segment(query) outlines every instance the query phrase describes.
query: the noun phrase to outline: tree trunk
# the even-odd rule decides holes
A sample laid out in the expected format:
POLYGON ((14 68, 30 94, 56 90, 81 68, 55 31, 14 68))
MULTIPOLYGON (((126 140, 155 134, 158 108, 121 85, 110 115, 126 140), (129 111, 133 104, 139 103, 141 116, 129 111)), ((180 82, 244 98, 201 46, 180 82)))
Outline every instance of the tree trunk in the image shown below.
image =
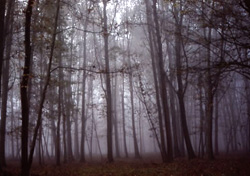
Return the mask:
POLYGON ((31 54, 30 30, 31 24, 32 8, 34 1, 35 0, 29 0, 27 6, 25 13, 26 14, 25 27, 25 61, 24 66, 23 73, 20 90, 21 92, 21 98, 22 118, 22 126, 21 135, 22 145, 21 158, 22 156, 21 163, 21 175, 24 176, 29 175, 28 156, 28 138, 29 118, 29 107, 28 92, 27 94, 28 88, 28 84, 30 76, 31 54))
MULTIPOLYGON (((59 73, 58 80, 59 83, 58 88, 58 100, 57 104, 58 110, 58 117, 57 121, 56 136, 55 152, 56 158, 56 165, 59 166, 61 165, 61 139, 60 135, 61 123, 62 110, 62 106, 63 98, 62 100, 63 91, 62 87, 63 77, 63 72, 61 66, 62 68, 62 56, 60 52, 59 57, 59 66, 58 75, 59 73)), ((61 35, 59 35, 59 39, 61 42, 61 35)))
POLYGON ((20 89, 21 99, 22 120, 21 135, 22 145, 21 158, 21 175, 24 176, 28 176, 29 174, 28 153, 28 140, 29 134, 28 136, 29 122, 29 103, 27 89, 28 91, 28 83, 30 78, 30 74, 31 54, 31 50, 30 31, 31 25, 32 9, 34 1, 35 0, 29 0, 27 6, 25 13, 25 61, 23 69, 23 73, 21 83, 20 89))
POLYGON ((5 27, 8 27, 5 24, 5 14, 6 0, 0 0, 0 27, 1 25, 0 30, 0 94, 1 96, 1 92, 2 84, 1 86, 2 73, 2 69, 4 57, 5 40, 5 27))
POLYGON ((218 124, 219 116, 219 105, 218 98, 218 94, 216 94, 215 101, 215 127, 214 138, 214 142, 215 154, 217 155, 219 154, 219 150, 218 137, 219 128, 218 124))
MULTIPOLYGON (((118 93, 118 76, 116 75, 113 76, 116 78, 114 78, 113 95, 114 95, 113 98, 113 121, 114 129, 115 141, 115 145, 116 157, 119 158, 120 158, 120 152, 119 143, 118 126, 118 122, 117 118, 118 120, 117 106, 117 102, 119 102, 118 93)), ((115 70, 116 68, 116 60, 115 62, 115 70)))
POLYGON ((173 159, 172 138, 170 120, 169 110, 167 92, 166 87, 167 89, 165 78, 166 76, 164 68, 163 54, 162 49, 162 44, 160 32, 159 21, 157 13, 156 2, 156 0, 153 0, 153 13, 156 33, 155 36, 156 34, 157 45, 156 43, 157 49, 157 54, 158 58, 157 63, 158 64, 157 67, 159 71, 158 77, 159 81, 159 87, 161 98, 161 102, 163 110, 164 117, 166 130, 167 144, 167 161, 165 162, 171 162, 174 160, 173 159))
POLYGON ((5 149, 5 143, 6 127, 7 109, 8 93, 9 73, 10 61, 11 49, 13 30, 13 16, 15 0, 11 0, 8 4, 8 10, 7 12, 5 33, 7 34, 6 47, 6 57, 5 61, 3 65, 3 85, 2 83, 3 88, 2 97, 1 116, 0 138, 0 171, 3 166, 6 166, 5 149))
POLYGON ((128 66, 130 70, 129 73, 129 87, 130 95, 131 111, 132 128, 133 136, 134 150, 135 154, 135 158, 141 158, 139 151, 139 149, 138 144, 136 131, 135 126, 135 117, 134 113, 135 115, 134 108, 134 97, 133 80, 133 75, 131 63, 130 52, 129 40, 127 37, 128 43, 128 66))
POLYGON ((170 71, 168 87, 169 89, 169 98, 171 113, 172 120, 173 134, 173 141, 174 153, 175 157, 180 157, 182 154, 180 150, 180 146, 179 144, 178 137, 182 132, 182 128, 179 124, 178 126, 180 120, 179 116, 177 114, 177 106, 178 106, 176 101, 178 101, 176 98, 175 94, 175 90, 173 86, 175 77, 174 69, 175 65, 175 60, 174 60, 172 48, 171 48, 169 40, 166 35, 167 40, 166 41, 168 55, 169 59, 169 63, 170 71))
MULTIPOLYGON (((153 133, 152 131, 154 137, 155 137, 157 144, 157 145, 161 151, 161 145, 158 135, 156 126, 153 118, 152 117, 152 113, 149 111, 151 111, 149 107, 151 105, 147 105, 147 102, 146 97, 144 93, 142 93, 142 97, 143 99, 141 101, 144 105, 146 109, 147 117, 149 124, 151 130, 152 128, 153 133)), ((142 92, 144 92, 143 86, 140 74, 139 76, 139 80, 140 90, 142 92)))
POLYGON ((106 88, 107 96, 106 94, 107 106, 107 147, 108 153, 107 151, 108 158, 108 162, 110 162, 110 163, 114 161, 113 156, 112 136, 112 100, 111 87, 110 78, 109 59, 108 40, 109 35, 108 31, 107 20, 107 13, 106 9, 108 1, 109 0, 103 0, 103 5, 104 5, 103 9, 103 13, 104 19, 103 18, 104 23, 103 30, 104 44, 105 60, 105 64, 106 70, 105 68, 106 78, 106 88))
MULTIPOLYGON (((71 103, 72 105, 71 100, 71 94, 72 96, 71 91, 72 93, 71 88, 72 87, 67 87, 69 88, 65 90, 69 90, 66 92, 69 93, 70 96, 67 97, 66 103, 67 107, 65 107, 66 115, 66 125, 67 133, 66 131, 67 135, 67 155, 68 159, 66 159, 70 162, 74 160, 73 155, 72 145, 71 126, 71 103)), ((71 78, 71 75, 70 76, 71 78)))
POLYGON ((123 72, 122 76, 123 74, 122 85, 122 121, 123 137, 123 141, 125 156, 127 158, 129 157, 128 152, 127 146, 126 133, 126 128, 125 113, 125 85, 124 81, 125 77, 123 72))
POLYGON ((139 150, 136 131, 135 126, 134 106, 134 95, 132 79, 132 72, 130 72, 129 77, 130 94, 131 108, 131 112, 132 126, 133 138, 134 146, 135 158, 141 158, 139 151, 139 150))
MULTIPOLYGON (((75 157, 77 160, 80 155, 79 150, 79 126, 78 122, 79 118, 78 120, 79 112, 79 105, 80 99, 79 101, 80 96, 79 91, 80 93, 80 84, 78 81, 77 86, 77 92, 76 90, 77 94, 76 107, 75 113, 74 124, 75 131, 74 140, 74 151, 75 157)), ((78 80, 80 80, 80 73, 78 76, 78 80)))
POLYGON ((42 127, 42 123, 41 121, 41 126, 39 130, 38 145, 38 152, 39 164, 41 167, 42 163, 42 150, 41 152, 42 148, 42 132, 43 134, 42 127))
POLYGON ((199 90, 199 102, 200 118, 200 132, 199 137, 200 135, 199 139, 200 137, 199 146, 199 155, 202 159, 203 157, 205 152, 204 151, 205 146, 204 143, 204 134, 203 136, 204 130, 204 114, 203 105, 203 101, 202 84, 203 84, 202 80, 202 76, 200 73, 199 78, 199 83, 198 81, 199 90))
MULTIPOLYGON (((56 136, 56 152, 55 150, 56 156, 56 165, 59 166, 61 165, 61 151, 60 136, 61 119, 61 102, 62 90, 60 85, 59 84, 58 101, 58 119, 57 123, 56 136)), ((60 77, 61 73, 61 68, 59 71, 59 83, 61 79, 60 77)))
POLYGON ((184 137, 187 149, 188 154, 188 158, 191 159, 195 158, 195 156, 193 148, 191 142, 187 125, 186 117, 186 113, 184 101, 184 95, 185 89, 184 91, 182 80, 182 73, 181 58, 181 54, 180 56, 181 51, 181 47, 180 43, 181 37, 181 29, 178 29, 181 27, 177 27, 177 30, 176 32, 178 36, 176 36, 175 48, 176 58, 176 73, 178 88, 177 94, 178 96, 180 112, 181 121, 183 132, 184 137))
POLYGON ((39 129, 41 125, 42 118, 43 106, 46 96, 48 86, 50 81, 51 73, 52 62, 55 45, 56 35, 58 33, 56 33, 58 21, 60 5, 60 0, 57 0, 57 8, 56 12, 54 28, 53 32, 51 48, 50 53, 49 61, 45 83, 43 89, 39 106, 37 122, 34 130, 34 134, 32 140, 30 151, 29 160, 29 170, 32 164, 34 151, 36 143, 36 141, 38 134, 39 129))
MULTIPOLYGON (((150 53, 151 57, 152 65, 154 80, 154 84, 156 92, 156 99, 158 114, 159 122, 160 134, 161 142, 160 149, 163 162, 167 162, 167 155, 165 143, 165 138, 163 126, 162 112, 161 108, 162 109, 160 101, 158 81, 159 81, 157 78, 157 72, 155 60, 155 54, 153 44, 152 27, 149 25, 148 25, 149 41, 150 49, 150 53)), ((151 15, 152 15, 150 10, 149 3, 147 0, 145 0, 147 13, 147 20, 148 24, 150 24, 154 23, 153 22, 151 15)))
MULTIPOLYGON (((85 106, 86 102, 85 98, 86 86, 86 70, 83 70, 83 74, 82 93, 82 119, 81 138, 81 155, 80 162, 85 162, 85 142, 86 124, 86 117, 85 106)), ((84 32, 83 41, 83 68, 86 68, 87 56, 86 54, 87 50, 87 43, 86 32, 84 32)), ((88 22, 86 19, 84 26, 84 29, 87 30, 88 22)))

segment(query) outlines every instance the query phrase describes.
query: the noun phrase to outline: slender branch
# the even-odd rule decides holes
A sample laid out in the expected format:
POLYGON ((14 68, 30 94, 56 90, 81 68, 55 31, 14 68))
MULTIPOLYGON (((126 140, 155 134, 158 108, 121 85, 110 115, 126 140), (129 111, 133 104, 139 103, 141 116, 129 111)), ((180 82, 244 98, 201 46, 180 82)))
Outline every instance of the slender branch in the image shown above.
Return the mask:
POLYGON ((101 70, 94 70, 82 68, 69 67, 63 66, 59 66, 54 68, 49 72, 51 73, 57 70, 58 69, 65 69, 72 70, 81 71, 85 71, 98 74, 105 74, 120 73, 124 73, 129 74, 129 71, 126 71, 130 69, 122 68, 118 70, 112 71, 107 72, 105 69, 101 70))

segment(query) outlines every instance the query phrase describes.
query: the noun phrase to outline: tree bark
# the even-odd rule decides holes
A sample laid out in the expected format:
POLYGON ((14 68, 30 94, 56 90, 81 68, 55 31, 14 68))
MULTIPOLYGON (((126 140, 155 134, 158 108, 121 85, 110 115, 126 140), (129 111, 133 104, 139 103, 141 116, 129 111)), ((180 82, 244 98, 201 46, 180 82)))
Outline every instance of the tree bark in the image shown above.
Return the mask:
POLYGON ((177 94, 178 96, 180 112, 181 121, 183 132, 184 137, 187 149, 188 154, 188 158, 191 159, 195 158, 195 156, 193 148, 191 142, 187 125, 186 117, 186 113, 184 101, 184 93, 185 91, 183 87, 182 78, 182 73, 181 58, 181 54, 180 56, 181 51, 181 47, 180 43, 181 39, 181 29, 177 29, 181 27, 178 26, 176 31, 177 35, 175 40, 176 40, 175 44, 176 62, 176 72, 178 88, 177 94))
POLYGON ((122 75, 123 76, 122 83, 122 121, 123 137, 123 141, 125 156, 127 158, 129 157, 128 152, 127 146, 126 133, 126 127, 125 112, 125 84, 124 82, 125 76, 124 72, 122 75))
POLYGON ((172 138, 170 120, 169 110, 168 101, 167 91, 166 88, 167 88, 165 78, 166 76, 164 68, 163 54, 162 49, 162 44, 160 32, 159 22, 156 5, 156 0, 153 0, 153 13, 156 33, 157 51, 158 60, 157 61, 158 65, 157 67, 159 71, 158 77, 159 81, 159 86, 163 111, 165 122, 166 131, 167 143, 167 161, 165 162, 171 162, 174 160, 173 159, 172 138))
MULTIPOLYGON (((114 91, 113 96, 114 94, 113 99, 113 120, 114 130, 115 142, 115 146, 116 158, 120 158, 120 153, 119 142, 118 125, 118 119, 117 106, 117 102, 119 102, 118 87, 118 76, 116 75, 114 75, 114 80, 113 93, 114 91)), ((115 70, 116 68, 116 60, 115 62, 115 70)))
POLYGON ((219 117, 219 105, 218 94, 216 94, 215 99, 215 125, 214 140, 214 144, 215 154, 218 155, 219 153, 219 142, 218 144, 219 140, 218 142, 219 128, 219 123, 218 125, 219 117))
POLYGON ((209 28, 208 30, 208 34, 207 55, 207 65, 206 84, 206 121, 207 126, 206 137, 207 153, 208 159, 212 160, 214 159, 213 144, 212 134, 213 130, 213 102, 214 104, 213 97, 213 89, 211 73, 211 63, 210 58, 211 60, 211 53, 210 55, 211 49, 210 43, 211 41, 211 28, 209 28))
POLYGON ((107 138, 108 162, 110 162, 110 163, 114 161, 113 156, 112 137, 112 100, 111 87, 110 78, 109 59, 108 42, 109 32, 108 34, 107 17, 107 9, 106 11, 108 0, 103 0, 103 5, 104 5, 103 9, 103 13, 104 19, 103 18, 104 24, 103 28, 104 46, 105 58, 105 62, 106 84, 106 88, 107 96, 106 94, 107 106, 107 138))
POLYGON ((53 33, 52 40, 51 48, 50 52, 48 68, 47 70, 45 83, 43 89, 39 106, 37 122, 34 130, 34 134, 32 140, 31 146, 30 149, 29 162, 28 166, 30 171, 30 169, 32 164, 34 151, 38 134, 39 129, 41 125, 42 119, 43 105, 46 97, 47 89, 49 85, 51 74, 51 69, 53 56, 55 45, 57 27, 59 14, 60 6, 60 0, 57 0, 57 6, 55 20, 53 33))
POLYGON ((21 154, 21 175, 24 176, 28 176, 29 174, 28 151, 28 143, 29 115, 29 107, 28 92, 27 94, 28 88, 28 83, 30 79, 30 74, 31 54, 31 39, 30 41, 31 35, 30 29, 31 27, 31 23, 32 11, 34 0, 29 0, 27 6, 25 13, 25 61, 23 69, 23 73, 21 83, 20 89, 21 99, 22 120, 21 135, 21 141, 22 145, 21 154))
MULTIPOLYGON (((158 114, 159 123, 160 133, 161 144, 160 146, 161 154, 163 162, 167 162, 167 155, 165 143, 165 138, 163 126, 162 112, 161 108, 162 109, 160 101, 159 87, 158 82, 159 81, 157 78, 157 69, 155 59, 155 55, 153 43, 153 39, 152 32, 153 34, 152 27, 149 25, 148 26, 149 44, 150 48, 150 52, 152 64, 153 73, 154 79, 154 83, 156 94, 156 99, 158 114)), ((151 15, 153 14, 151 14, 149 2, 146 0, 145 0, 146 6, 147 20, 148 24, 150 24, 154 23, 153 22, 151 15)))
MULTIPOLYGON (((81 140, 81 156, 80 160, 81 162, 85 162, 85 140, 86 126, 86 122, 87 118, 85 117, 86 115, 86 111, 85 107, 86 101, 85 95, 86 89, 86 70, 83 70, 83 74, 82 93, 82 117, 81 140)), ((87 54, 86 56, 87 48, 87 40, 86 36, 87 34, 88 33, 84 32, 83 41, 83 68, 86 68, 87 54)), ((84 29, 87 30, 88 23, 87 18, 88 20, 88 15, 84 25, 84 29)))
POLYGON ((5 143, 6 127, 7 109, 8 93, 9 73, 10 61, 11 49, 13 30, 13 16, 15 0, 11 0, 8 4, 8 10, 7 12, 5 33, 7 37, 6 38, 6 58, 4 63, 3 64, 3 80, 2 87, 3 85, 2 97, 1 116, 0 138, 0 171, 3 166, 6 166, 5 149, 5 143))
POLYGON ((134 113, 135 115, 134 108, 134 97, 133 80, 133 75, 131 63, 130 52, 129 40, 127 37, 128 42, 128 46, 127 51, 128 49, 128 66, 130 70, 129 71, 129 87, 130 95, 131 111, 132 128, 133 137, 134 149, 135 154, 135 158, 141 158, 139 151, 139 149, 138 144, 136 131, 135 126, 135 117, 134 113))
POLYGON ((0 27, 1 25, 0 30, 0 96, 1 94, 1 90, 2 84, 1 86, 2 73, 2 69, 4 57, 5 40, 5 26, 6 28, 5 21, 5 14, 6 0, 0 0, 0 27))

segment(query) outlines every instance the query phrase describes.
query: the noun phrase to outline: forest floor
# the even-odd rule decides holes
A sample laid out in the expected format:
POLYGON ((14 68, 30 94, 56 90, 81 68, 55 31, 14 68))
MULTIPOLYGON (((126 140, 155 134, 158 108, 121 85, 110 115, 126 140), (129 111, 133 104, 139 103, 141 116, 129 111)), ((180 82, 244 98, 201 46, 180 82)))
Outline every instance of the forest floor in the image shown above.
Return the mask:
MULTIPOLYGON (((168 164, 164 164, 157 162, 153 162, 150 160, 118 160, 111 164, 94 162, 82 164, 79 163, 63 164, 61 166, 57 166, 50 164, 42 166, 34 165, 31 171, 31 176, 250 176, 250 157, 221 157, 213 161, 209 161, 204 159, 196 159, 188 161, 189 160, 181 158, 179 159, 175 159, 174 162, 168 164)), ((4 173, 0 175, 13 176, 17 176, 21 173, 18 164, 9 164, 4 173)))

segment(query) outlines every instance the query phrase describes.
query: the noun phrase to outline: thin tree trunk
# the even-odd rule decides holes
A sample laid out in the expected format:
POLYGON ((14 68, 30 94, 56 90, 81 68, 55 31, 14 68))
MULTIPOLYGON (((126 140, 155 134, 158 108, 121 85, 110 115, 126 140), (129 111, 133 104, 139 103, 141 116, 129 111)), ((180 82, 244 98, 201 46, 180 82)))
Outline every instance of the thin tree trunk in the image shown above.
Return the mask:
POLYGON ((22 120, 21 135, 22 144, 21 151, 21 175, 24 176, 28 176, 29 174, 28 150, 28 140, 29 134, 28 136, 29 122, 29 103, 27 89, 28 91, 28 85, 30 77, 31 54, 31 39, 30 41, 31 36, 30 34, 32 11, 34 0, 29 0, 27 6, 25 13, 25 61, 23 69, 23 73, 21 83, 20 89, 21 99, 22 120))
MULTIPOLYGON (((11 128, 13 131, 15 124, 14 119, 15 121, 14 114, 14 102, 13 91, 11 91, 11 98, 10 96, 11 104, 11 128)), ((15 141, 14 143, 15 138, 15 134, 14 132, 11 136, 11 145, 12 151, 11 149, 12 153, 12 159, 15 159, 16 155, 14 154, 16 153, 15 148, 15 141)), ((16 144, 17 146, 18 141, 17 139, 16 144)))
POLYGON ((204 115, 202 96, 202 77, 200 74, 199 79, 199 84, 198 82, 199 90, 199 101, 200 117, 200 132, 199 137, 200 135, 199 150, 199 154, 202 159, 204 155, 204 147, 205 149, 204 142, 203 134, 204 132, 204 115))
POLYGON ((125 77, 123 72, 122 77, 123 75, 122 84, 122 121, 123 125, 122 123, 123 135, 123 141, 125 156, 127 158, 129 157, 128 152, 127 146, 126 133, 126 128, 125 113, 125 85, 124 81, 125 77))
POLYGON ((9 73, 10 61, 11 49, 13 30, 13 15, 15 2, 14 0, 10 0, 8 4, 8 8, 6 20, 6 24, 5 33, 9 35, 7 35, 6 46, 6 58, 4 63, 3 64, 3 85, 2 83, 3 88, 2 97, 1 116, 0 139, 0 171, 3 166, 6 166, 5 150, 5 146, 6 140, 5 142, 6 128, 7 109, 8 93, 9 73))
POLYGON ((162 105, 165 122, 166 131, 167 143, 167 161, 165 162, 172 162, 173 160, 173 156, 172 139, 171 128, 169 110, 167 92, 166 87, 167 89, 165 78, 166 76, 164 68, 163 54, 162 51, 162 45, 160 33, 159 21, 157 13, 156 2, 156 0, 153 0, 153 13, 154 19, 157 44, 156 43, 157 49, 158 63, 157 67, 159 70, 158 78, 159 80, 159 88, 161 96, 161 103, 162 105))
POLYGON ((53 55, 55 46, 56 34, 57 27, 59 14, 60 4, 60 0, 57 0, 57 7, 55 19, 54 29, 52 39, 52 43, 50 53, 49 61, 46 78, 42 93, 40 102, 39 106, 37 122, 35 128, 33 137, 31 145, 29 159, 29 166, 28 164, 29 170, 32 164, 34 151, 36 143, 36 141, 39 129, 41 125, 42 118, 43 106, 46 96, 47 90, 50 80, 51 74, 51 70, 53 55))
MULTIPOLYGON (((116 157, 119 158, 120 158, 120 153, 119 142, 118 127, 117 106, 117 100, 119 103, 118 92, 118 88, 117 83, 118 85, 118 79, 117 75, 114 75, 115 79, 114 77, 115 82, 114 80, 113 96, 114 94, 113 99, 113 120, 114 118, 113 122, 114 128, 115 141, 116 157)), ((115 70, 116 68, 116 60, 115 62, 115 70)))
POLYGON ((246 101, 247 115, 247 126, 248 134, 246 134, 247 138, 246 140, 248 141, 246 145, 247 146, 247 150, 250 154, 250 84, 248 79, 246 78, 244 78, 245 87, 245 91, 246 97, 245 95, 246 99, 245 97, 246 101))
MULTIPOLYGON (((56 165, 59 166, 61 165, 61 151, 60 136, 61 119, 61 98, 62 92, 61 87, 59 84, 58 103, 58 119, 57 123, 56 136, 56 165)), ((60 73, 59 74, 59 81, 60 79, 60 73)), ((60 70, 58 71, 60 72, 60 70)))
POLYGON ((170 45, 168 38, 166 42, 169 61, 170 71, 168 87, 169 87, 169 97, 171 113, 172 120, 173 134, 173 141, 174 153, 175 157, 179 157, 182 155, 180 149, 179 143, 178 141, 178 137, 182 131, 181 126, 179 125, 177 125, 180 119, 179 120, 179 116, 177 116, 177 102, 175 101, 178 101, 175 96, 175 90, 173 87, 175 76, 174 71, 172 71, 173 68, 175 64, 174 64, 175 62, 170 45))
POLYGON ((103 5, 104 5, 103 9, 103 13, 104 19, 103 18, 104 24, 103 30, 104 44, 105 59, 105 63, 106 83, 106 88, 107 96, 106 94, 107 106, 107 138, 108 162, 110 162, 110 163, 114 161, 113 156, 112 136, 112 98, 111 89, 110 76, 109 61, 108 38, 109 36, 107 22, 107 9, 106 11, 108 0, 103 0, 103 5))
POLYGON ((207 67, 206 84, 206 116, 207 128, 206 135, 207 135, 206 139, 207 151, 208 159, 212 160, 214 159, 213 144, 212 140, 213 124, 213 88, 211 74, 211 63, 210 58, 211 60, 211 53, 210 55, 211 49, 210 43, 211 41, 211 29, 210 27, 208 32, 207 55, 207 67))
MULTIPOLYGON (((56 157, 56 165, 59 166, 61 165, 61 139, 60 134, 61 124, 62 108, 62 90, 63 75, 62 68, 59 68, 58 75, 59 73, 58 80, 59 84, 58 89, 58 100, 57 104, 58 110, 58 116, 56 132, 56 149, 55 153, 56 157)), ((59 67, 63 66, 62 65, 62 57, 60 53, 59 55, 59 67)), ((59 39, 61 42, 61 37, 59 34, 59 39)))
MULTIPOLYGON (((72 139, 71 132, 72 132, 71 127, 71 116, 72 118, 71 110, 72 100, 72 96, 71 98, 72 92, 71 85, 68 85, 65 90, 64 93, 65 104, 64 108, 65 114, 65 120, 66 136, 67 154, 67 162, 70 162, 74 160, 73 155, 72 143, 72 139)), ((71 72, 70 74, 69 72, 68 77, 69 82, 71 82, 71 72)), ((71 65, 71 64, 72 63, 68 64, 71 65)))
MULTIPOLYGON (((157 106, 159 121, 160 134, 161 142, 160 149, 163 162, 167 162, 167 155, 165 143, 165 138, 163 126, 163 123, 161 107, 159 89, 157 76, 157 72, 155 60, 155 56, 153 44, 152 27, 149 25, 148 25, 149 40, 150 50, 152 65, 154 80, 154 84, 156 92, 156 96, 157 106)), ((145 0, 146 4, 147 16, 147 20, 148 24, 150 24, 151 24, 153 20, 152 19, 151 15, 152 15, 150 10, 149 5, 147 0, 145 0)))
MULTIPOLYGON (((128 65, 130 70, 129 73, 129 87, 130 95, 131 111, 132 128, 133 135, 134 149, 135 154, 135 158, 141 158, 139 151, 139 149, 138 144, 136 131, 135 126, 135 117, 134 113, 135 115, 134 108, 134 98, 133 81, 133 74, 131 66, 130 49, 129 42, 128 40, 128 65)), ((127 39, 129 40, 128 37, 127 39)))
POLYGON ((215 154, 218 155, 219 153, 218 135, 219 129, 218 123, 219 117, 219 105, 218 98, 218 94, 216 94, 215 101, 215 127, 214 138, 214 142, 215 154))
MULTIPOLYGON (((155 137, 157 144, 157 145, 161 151, 161 144, 158 136, 157 129, 154 122, 154 119, 153 119, 151 114, 153 114, 149 111, 151 111, 148 105, 147 104, 146 98, 144 93, 143 96, 142 94, 143 100, 140 101, 143 103, 144 103, 146 109, 148 122, 149 122, 150 129, 152 129, 154 137, 155 137)), ((144 92, 142 82, 140 74, 139 76, 139 83, 141 92, 144 92)))
MULTIPOLYGON (((96 122, 94 121, 94 130, 95 130, 96 139, 97 139, 98 150, 99 149, 100 155, 101 156, 101 159, 103 158, 102 151, 101 151, 100 141, 99 141, 98 132, 97 132, 97 125, 96 125, 96 122)), ((94 110, 92 109, 92 117, 94 115, 94 110)), ((94 120, 94 119, 93 119, 94 120)))
MULTIPOLYGON (((78 122, 79 118, 78 120, 79 112, 79 105, 80 99, 79 101, 80 96, 79 91, 80 93, 80 84, 78 81, 77 86, 77 98, 76 102, 77 101, 75 113, 74 126, 75 130, 74 141, 75 146, 74 149, 76 159, 78 159, 79 153, 79 128, 78 130, 79 126, 78 122)), ((79 79, 80 77, 80 73, 78 76, 78 80, 81 80, 79 79)))
MULTIPOLYGON (((193 148, 191 142, 187 125, 186 117, 186 113, 184 101, 184 90, 182 80, 182 73, 181 69, 182 69, 181 63, 181 59, 180 52, 181 52, 180 47, 180 40, 181 40, 179 36, 177 36, 176 41, 176 65, 177 69, 176 73, 178 86, 178 90, 177 92, 179 103, 180 113, 181 121, 183 132, 184 137, 187 149, 188 154, 188 158, 191 159, 195 158, 195 156, 193 148)), ((181 35, 179 32, 178 35, 181 35)), ((180 33, 180 28, 179 31, 180 33)))
MULTIPOLYGON (((82 93, 82 119, 81 138, 81 155, 80 162, 85 162, 85 140, 86 126, 86 122, 87 118, 86 117, 85 118, 86 114, 85 110, 86 112, 85 106, 86 102, 85 98, 86 86, 86 70, 83 70, 83 74, 82 93)), ((86 51, 87 53, 87 43, 86 32, 84 32, 83 41, 83 68, 87 67, 86 66, 87 56, 86 51)), ((86 19, 84 26, 84 29, 87 30, 88 23, 86 19)))
POLYGON ((185 89, 182 80, 183 75, 182 68, 182 64, 181 55, 182 51, 181 47, 182 37, 182 25, 183 15, 181 14, 182 6, 182 1, 180 1, 180 8, 178 11, 176 7, 174 7, 174 12, 176 17, 175 20, 175 46, 176 66, 176 73, 178 88, 177 95, 179 103, 180 113, 181 123, 184 137, 186 146, 187 148, 188 158, 191 159, 195 158, 195 155, 191 142, 188 129, 186 117, 186 112, 184 100, 185 89))
POLYGON ((41 157, 42 153, 41 151, 42 149, 42 120, 41 122, 41 126, 39 130, 38 145, 38 153, 39 161, 39 165, 42 165, 42 155, 41 157))
MULTIPOLYGON (((6 0, 0 0, 0 27, 1 25, 0 30, 0 96, 1 94, 1 90, 2 84, 1 86, 2 73, 2 69, 4 57, 5 40, 5 26, 6 28, 5 21, 5 14, 6 0)), ((1 168, 1 164, 0 166, 1 168)))

